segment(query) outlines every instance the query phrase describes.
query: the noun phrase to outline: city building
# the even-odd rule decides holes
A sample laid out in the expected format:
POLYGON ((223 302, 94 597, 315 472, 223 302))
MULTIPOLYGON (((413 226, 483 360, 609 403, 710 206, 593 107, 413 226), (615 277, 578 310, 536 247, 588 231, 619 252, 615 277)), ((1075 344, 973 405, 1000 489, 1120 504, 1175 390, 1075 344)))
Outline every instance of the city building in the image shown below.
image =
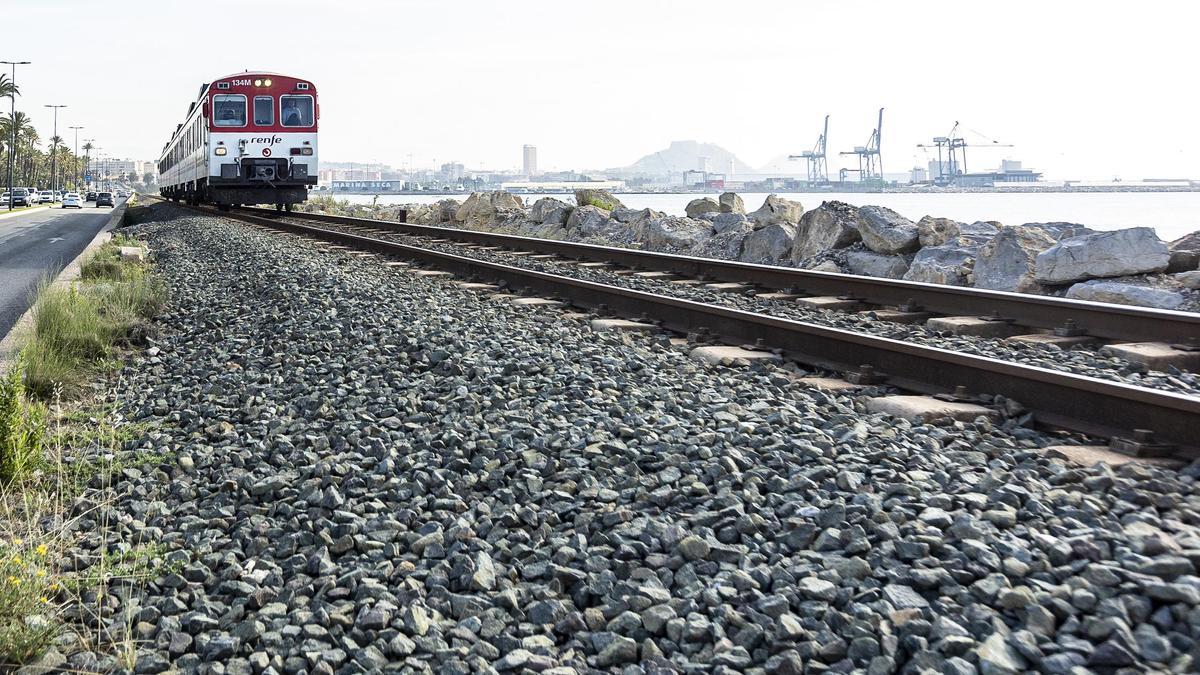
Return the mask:
POLYGON ((382 171, 378 170, 348 169, 321 169, 318 173, 318 178, 320 183, 329 185, 337 181, 378 181, 383 179, 382 171))
POLYGON ((441 164, 440 171, 440 179, 446 181, 452 182, 461 180, 465 174, 465 167, 462 163, 454 162, 441 164))
POLYGON ((917 166, 918 167, 913 167, 911 171, 910 182, 914 184, 925 183, 929 180, 927 171, 925 168, 917 166))
POLYGON ((999 171, 969 173, 961 174, 956 177, 956 184, 965 187, 990 187, 998 184, 1013 183, 1033 183, 1039 181, 1042 174, 1028 169, 1024 169, 1020 161, 1012 160, 1002 160, 999 171))
POLYGON ((527 144, 523 146, 523 174, 531 178, 537 175, 537 150, 535 146, 527 144))

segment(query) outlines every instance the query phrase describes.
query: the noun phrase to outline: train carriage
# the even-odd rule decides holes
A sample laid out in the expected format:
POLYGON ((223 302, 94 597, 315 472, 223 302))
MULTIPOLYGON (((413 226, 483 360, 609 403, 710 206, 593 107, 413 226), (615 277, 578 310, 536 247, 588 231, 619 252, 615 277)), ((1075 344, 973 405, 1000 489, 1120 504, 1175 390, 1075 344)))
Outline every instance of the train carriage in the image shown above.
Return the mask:
POLYGON ((184 123, 178 125, 159 161, 160 192, 164 197, 194 203, 214 203, 223 209, 245 204, 273 204, 281 210, 306 200, 308 187, 316 185, 318 177, 317 148, 319 109, 317 91, 310 81, 273 73, 244 71, 203 85, 197 98, 189 107, 184 123))

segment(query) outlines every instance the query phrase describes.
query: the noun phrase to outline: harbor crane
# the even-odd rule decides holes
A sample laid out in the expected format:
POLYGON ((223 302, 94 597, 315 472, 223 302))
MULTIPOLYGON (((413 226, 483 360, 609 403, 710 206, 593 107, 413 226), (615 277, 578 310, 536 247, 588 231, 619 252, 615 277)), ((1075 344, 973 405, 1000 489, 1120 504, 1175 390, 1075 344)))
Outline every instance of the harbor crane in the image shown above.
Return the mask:
POLYGON ((993 140, 987 144, 970 144, 957 132, 961 122, 956 121, 948 135, 932 138, 933 145, 925 144, 917 144, 921 148, 936 147, 938 155, 938 175, 930 178, 938 185, 946 185, 958 182, 958 177, 967 172, 966 147, 1013 147, 1013 144, 1003 144, 993 140), (947 162, 943 163, 943 148, 946 154, 947 162), (961 170, 959 166, 959 158, 961 152, 961 170))
POLYGON ((829 184, 826 152, 829 114, 824 117, 824 128, 812 150, 805 151, 798 155, 788 155, 789 160, 803 159, 807 161, 807 178, 809 186, 829 184))
MULTIPOLYGON (((883 183, 883 175, 880 148, 881 141, 882 119, 884 108, 879 108, 878 123, 865 146, 857 146, 851 151, 840 152, 839 155, 857 155, 859 164, 858 172, 860 182, 876 182, 883 183)), ((852 169, 841 172, 842 177, 847 172, 856 171, 852 169)))

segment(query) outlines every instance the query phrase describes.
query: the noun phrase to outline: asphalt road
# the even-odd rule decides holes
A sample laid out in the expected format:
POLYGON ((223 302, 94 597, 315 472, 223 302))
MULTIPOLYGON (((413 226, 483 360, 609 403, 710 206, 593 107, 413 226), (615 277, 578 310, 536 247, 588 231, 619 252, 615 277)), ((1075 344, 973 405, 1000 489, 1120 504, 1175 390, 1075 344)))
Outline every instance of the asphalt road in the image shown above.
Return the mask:
POLYGON ((51 279, 59 273, 67 263, 75 258, 107 223, 112 207, 97 208, 90 202, 81 209, 62 209, 57 205, 6 217, 7 210, 0 209, 0 338, 6 335, 29 306, 30 295, 43 278, 51 279))

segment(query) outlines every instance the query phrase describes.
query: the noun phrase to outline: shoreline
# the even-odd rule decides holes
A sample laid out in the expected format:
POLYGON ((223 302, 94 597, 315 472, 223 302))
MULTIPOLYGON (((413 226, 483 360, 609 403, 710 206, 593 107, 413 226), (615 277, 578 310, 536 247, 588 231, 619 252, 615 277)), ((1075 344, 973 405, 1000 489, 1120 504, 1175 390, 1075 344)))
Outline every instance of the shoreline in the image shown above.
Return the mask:
MULTIPOLYGON (((788 189, 761 190, 763 193, 786 194, 916 194, 925 195, 948 194, 1005 194, 1138 193, 1200 193, 1200 186, 1186 187, 1151 188, 1144 186, 1110 187, 1059 187, 983 188, 928 189, 918 188, 888 188, 877 190, 856 190, 843 187, 836 190, 788 189)), ((444 191, 431 190, 415 191, 408 190, 394 191, 348 191, 314 190, 309 193, 321 196, 467 196, 480 190, 444 191)), ((616 194, 675 195, 679 194, 718 195, 726 191, 722 189, 684 190, 642 190, 630 188, 613 192, 616 194)), ((533 191, 505 190, 511 194, 522 195, 541 195, 574 194, 575 189, 533 191)), ((740 192, 758 193, 760 190, 744 190, 740 192)))

